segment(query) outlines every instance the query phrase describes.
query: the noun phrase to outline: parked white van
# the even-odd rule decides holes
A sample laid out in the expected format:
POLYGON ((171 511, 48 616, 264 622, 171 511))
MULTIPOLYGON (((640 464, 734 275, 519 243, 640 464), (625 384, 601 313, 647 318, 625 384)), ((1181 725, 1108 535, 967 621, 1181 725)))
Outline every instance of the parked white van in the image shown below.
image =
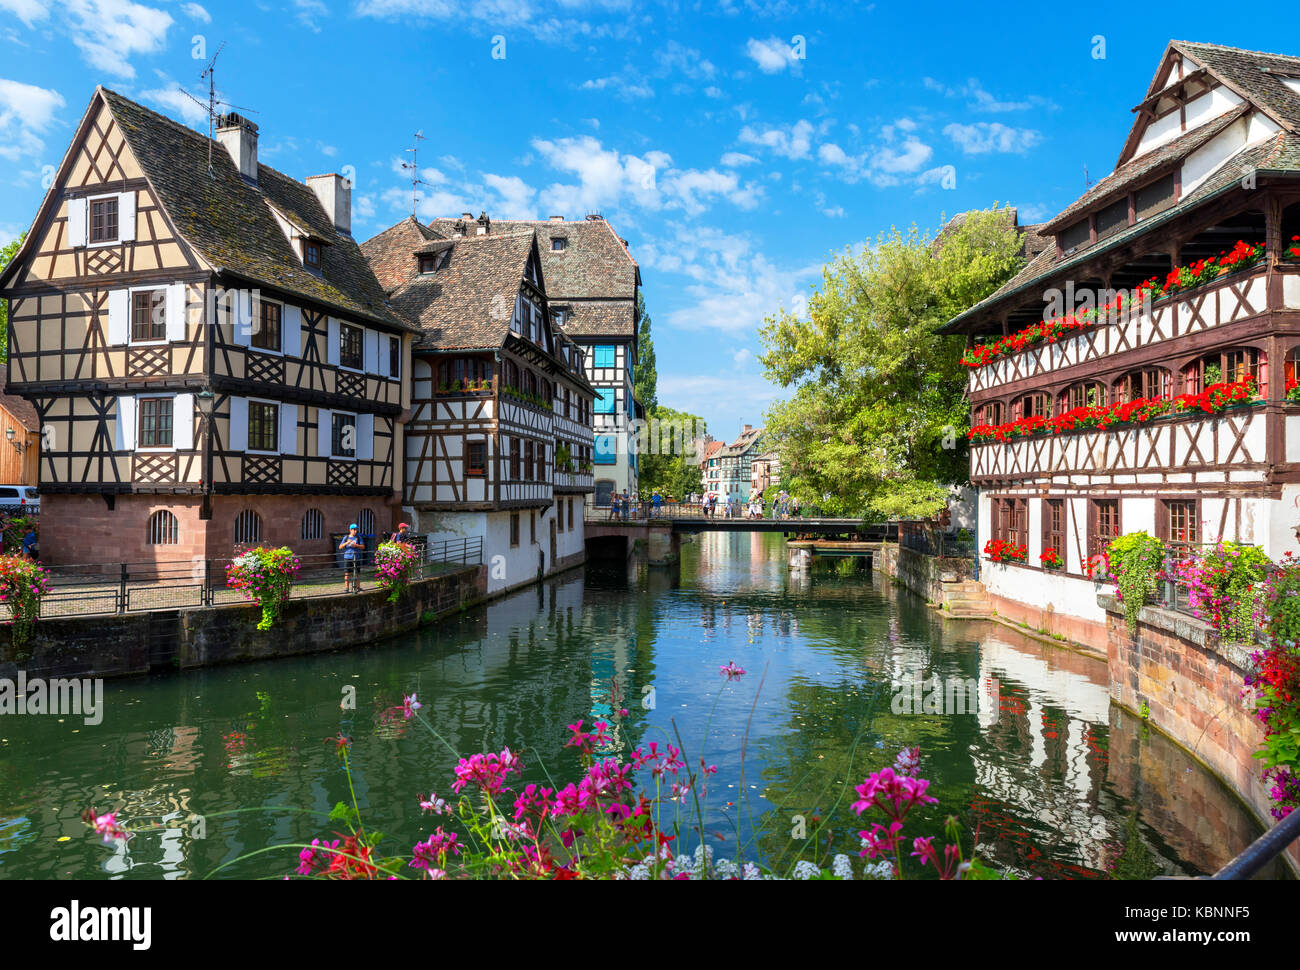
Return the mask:
POLYGON ((40 514, 40 502, 38 489, 33 486, 19 485, 0 485, 0 511, 9 514, 20 514, 26 512, 40 514))

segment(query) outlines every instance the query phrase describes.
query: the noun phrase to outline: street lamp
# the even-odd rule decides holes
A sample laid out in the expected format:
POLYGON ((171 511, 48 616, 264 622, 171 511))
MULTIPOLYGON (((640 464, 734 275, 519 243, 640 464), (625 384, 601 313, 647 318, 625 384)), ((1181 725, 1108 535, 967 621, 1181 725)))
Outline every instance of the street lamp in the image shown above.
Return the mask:
POLYGON ((212 456, 211 444, 212 436, 211 424, 215 406, 215 396, 210 389, 204 389, 195 395, 195 400, 203 425, 203 457, 204 467, 201 481, 202 499, 199 518, 206 521, 212 519, 211 498, 212 456))
POLYGON ((16 440, 16 434, 15 429, 11 427, 7 427, 5 434, 11 445, 20 453, 24 451, 26 446, 25 442, 16 440))

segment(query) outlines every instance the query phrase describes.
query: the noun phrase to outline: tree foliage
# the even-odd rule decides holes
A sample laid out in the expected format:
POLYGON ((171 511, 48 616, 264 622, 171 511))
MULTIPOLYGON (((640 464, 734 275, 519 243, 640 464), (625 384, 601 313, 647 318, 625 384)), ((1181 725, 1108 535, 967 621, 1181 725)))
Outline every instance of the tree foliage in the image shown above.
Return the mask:
POLYGON ((657 392, 657 374, 653 342, 651 336, 651 319, 646 309, 643 294, 638 290, 636 312, 636 324, 638 339, 638 349, 637 362, 634 368, 634 396, 644 407, 648 415, 658 407, 657 392))
POLYGON ((700 456, 694 452, 694 445, 708 433, 704 419, 692 414, 663 407, 657 407, 650 415, 645 441, 639 443, 639 490, 644 497, 656 490, 679 501, 689 494, 702 492, 702 477, 699 465, 700 456), (657 445, 650 447, 649 438, 655 438, 657 445))
POLYGON ((766 432, 782 460, 782 483, 805 502, 830 513, 883 518, 925 516, 942 509, 951 486, 968 480, 966 373, 960 362, 963 338, 938 335, 937 328, 996 289, 1022 266, 1020 238, 1008 210, 996 208, 969 213, 936 241, 913 226, 905 234, 893 228, 855 255, 848 248, 824 268, 822 281, 810 300, 806 319, 782 310, 767 319, 760 333, 766 351, 760 357, 769 378, 794 394, 774 405, 767 415, 766 432))
MULTIPOLYGON (((8 300, 0 298, 0 338, 0 363, 7 362, 8 350, 8 300)), ((0 273, 4 270, 15 256, 26 235, 25 230, 19 237, 0 249, 0 273)))

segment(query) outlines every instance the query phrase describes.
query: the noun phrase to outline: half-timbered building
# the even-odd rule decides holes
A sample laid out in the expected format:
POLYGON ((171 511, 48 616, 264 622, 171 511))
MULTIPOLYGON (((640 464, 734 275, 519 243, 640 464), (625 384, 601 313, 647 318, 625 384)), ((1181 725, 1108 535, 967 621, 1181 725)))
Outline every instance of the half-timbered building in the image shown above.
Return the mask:
POLYGON ((10 302, 8 389, 33 403, 43 426, 39 481, 43 500, 42 555, 61 563, 222 558, 248 542, 286 543, 302 554, 329 552, 331 533, 344 532, 353 520, 369 533, 391 529, 401 487, 401 415, 410 402, 406 360, 414 330, 393 312, 350 231, 350 185, 338 175, 313 176, 302 183, 257 161, 257 126, 233 114, 220 118, 215 141, 102 87, 92 98, 21 249, 0 279, 0 291, 10 302))
POLYGON ((580 348, 552 323, 536 233, 530 227, 500 232, 485 216, 435 229, 409 218, 362 244, 377 278, 389 293, 391 306, 421 332, 413 351, 411 416, 405 427, 404 511, 415 529, 436 539, 483 535, 491 593, 513 587, 584 561, 583 505, 593 486, 592 388, 584 376, 580 348))
POLYGON ((592 214, 581 220, 567 220, 560 216, 534 221, 472 219, 467 212, 459 219, 436 219, 431 226, 440 232, 454 235, 458 222, 468 233, 536 230, 543 274, 547 282, 551 314, 558 328, 574 340, 582 351, 586 377, 596 391, 594 414, 596 478, 592 499, 595 505, 608 505, 612 493, 638 490, 638 423, 645 418, 644 406, 634 397, 634 369, 638 359, 637 306, 641 272, 626 243, 603 216, 592 214))
POLYGON ((1024 562, 981 560, 981 576, 1000 612, 1069 635, 1104 643, 1104 617, 1088 567, 1116 535, 1142 530, 1175 543, 1204 543, 1224 539, 1256 544, 1275 559, 1297 550, 1300 496, 1300 407, 1293 402, 1300 346, 1300 58, 1173 41, 1139 102, 1114 170, 1053 219, 1034 228, 1047 242, 1014 279, 948 324, 948 331, 970 335, 971 479, 979 491, 979 544, 999 539, 1025 551, 1024 562), (1207 388, 1236 384, 1238 401, 1208 401, 1207 388), (1058 325, 1049 340, 1039 325, 1058 325))

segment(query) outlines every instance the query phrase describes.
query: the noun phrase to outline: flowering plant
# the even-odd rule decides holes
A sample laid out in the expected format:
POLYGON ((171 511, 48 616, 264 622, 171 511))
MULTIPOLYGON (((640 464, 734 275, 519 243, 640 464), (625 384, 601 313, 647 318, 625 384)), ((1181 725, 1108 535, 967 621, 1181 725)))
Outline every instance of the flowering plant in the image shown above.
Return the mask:
POLYGON ((1113 567, 1112 575, 1117 597, 1123 606, 1130 633, 1136 633, 1139 612, 1143 606, 1155 599, 1164 568, 1165 550, 1163 541, 1143 531, 1119 536, 1111 542, 1107 551, 1108 567, 1113 567))
POLYGON ((1024 562, 1027 558, 1027 546, 1000 540, 991 539, 986 542, 983 553, 995 562, 1010 561, 1024 562))
POLYGON ((1088 558, 1084 565, 1085 575, 1090 579, 1101 580, 1110 575, 1110 567, 1108 554, 1105 550, 1088 558))
POLYGON ((971 428, 967 437, 974 443, 997 441, 1004 442, 1011 438, 1046 432, 1053 435, 1094 428, 1106 431, 1116 425, 1145 423, 1154 417, 1168 413, 1190 413, 1198 411, 1209 414, 1219 414, 1232 404, 1254 402, 1259 396, 1259 389, 1254 377, 1248 374, 1239 381, 1212 383, 1199 393, 1157 398, 1142 398, 1105 405, 1090 405, 1072 409, 1052 417, 1035 415, 1002 425, 981 425, 971 428))
POLYGON ((396 602, 409 583, 413 572, 419 561, 419 552, 414 546, 406 543, 388 541, 379 544, 375 553, 375 564, 378 583, 381 588, 389 590, 388 602, 396 602))
POLYGON ((0 555, 0 603, 7 605, 12 617, 12 642, 16 647, 25 644, 29 639, 40 612, 41 599, 49 588, 47 571, 40 565, 19 555, 0 555))
POLYGON ((1271 562, 1259 547, 1221 541, 1210 550, 1175 563, 1171 571, 1173 577, 1187 588, 1189 603, 1194 615, 1209 622, 1225 639, 1249 642, 1256 638, 1255 605, 1262 591, 1259 585, 1266 579, 1271 562))
POLYGON ((271 548, 258 546, 244 552, 227 566, 227 587, 239 590, 245 597, 257 603, 263 611, 257 629, 262 630, 270 629, 281 614, 284 603, 289 597, 293 582, 299 574, 300 561, 288 547, 271 548))
POLYGON ((1163 282, 1154 277, 1142 284, 1143 289, 1149 291, 1153 299, 1160 299, 1207 282, 1225 274, 1246 268, 1262 261, 1265 255, 1264 244, 1252 244, 1239 239, 1230 250, 1222 251, 1218 256, 1205 258, 1183 267, 1176 267, 1167 274, 1163 282))
POLYGON ((1251 655, 1255 669, 1245 677, 1244 687, 1255 691, 1255 716, 1265 730, 1262 748, 1253 754, 1264 764, 1263 780, 1271 785, 1269 793, 1275 804, 1271 812, 1276 819, 1283 819, 1300 806, 1300 779, 1294 771, 1300 760, 1300 606, 1300 562, 1289 551, 1276 570, 1267 577, 1256 616, 1268 636, 1268 647, 1251 655))
POLYGON ((1300 381, 1293 377, 1286 380, 1285 391, 1285 396, 1287 401, 1293 403, 1300 403, 1300 381))
POLYGON ((1063 568, 1065 564, 1063 558, 1058 550, 1054 548, 1048 548, 1041 553, 1039 558, 1044 568, 1051 569, 1059 569, 1063 568))
POLYGON ((1284 252, 1284 257, 1290 259, 1300 259, 1300 235, 1292 235, 1289 246, 1284 252))

